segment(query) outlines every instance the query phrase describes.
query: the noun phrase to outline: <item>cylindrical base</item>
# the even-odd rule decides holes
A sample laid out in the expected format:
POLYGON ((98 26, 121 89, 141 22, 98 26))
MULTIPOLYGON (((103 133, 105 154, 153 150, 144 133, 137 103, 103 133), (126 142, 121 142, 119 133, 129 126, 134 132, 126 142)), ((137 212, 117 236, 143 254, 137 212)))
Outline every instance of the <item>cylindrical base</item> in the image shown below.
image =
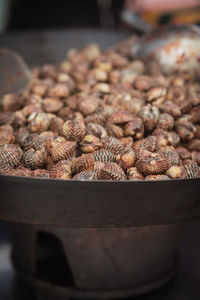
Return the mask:
POLYGON ((148 292, 160 286, 169 280, 173 276, 177 258, 177 253, 181 229, 182 225, 164 225, 147 227, 94 229, 95 228, 56 228, 27 225, 22 225, 10 224, 9 227, 12 235, 13 245, 13 260, 15 267, 21 276, 36 289, 37 294, 42 295, 44 299, 52 300, 73 299, 116 299, 122 297, 129 297, 148 292))

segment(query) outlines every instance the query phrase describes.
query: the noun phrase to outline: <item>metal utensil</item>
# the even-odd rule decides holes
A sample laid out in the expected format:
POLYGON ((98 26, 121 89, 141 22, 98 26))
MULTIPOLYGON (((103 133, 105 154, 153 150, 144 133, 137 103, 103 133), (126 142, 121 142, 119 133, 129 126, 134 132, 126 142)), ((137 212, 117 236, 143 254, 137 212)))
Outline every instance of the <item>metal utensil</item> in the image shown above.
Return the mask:
POLYGON ((31 73, 28 67, 22 58, 19 54, 11 50, 0 48, 0 97, 7 93, 17 93, 21 91, 27 85, 30 80, 31 76, 31 73))

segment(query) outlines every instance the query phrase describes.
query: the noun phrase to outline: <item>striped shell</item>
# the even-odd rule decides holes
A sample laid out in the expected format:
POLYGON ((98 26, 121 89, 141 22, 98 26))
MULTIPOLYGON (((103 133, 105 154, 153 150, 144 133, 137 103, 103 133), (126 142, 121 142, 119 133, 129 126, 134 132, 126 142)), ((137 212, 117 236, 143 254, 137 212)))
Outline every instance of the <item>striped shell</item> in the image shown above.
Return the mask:
POLYGON ((46 157, 46 153, 45 149, 36 150, 34 149, 29 149, 24 153, 23 158, 24 165, 28 168, 33 170, 35 169, 42 168, 44 166, 46 157))
POLYGON ((76 174, 73 178, 73 180, 79 180, 83 181, 87 180, 86 181, 98 179, 97 178, 96 172, 88 170, 84 171, 83 171, 76 174))
POLYGON ((98 98, 94 96, 88 96, 84 98, 81 98, 79 103, 78 106, 79 111, 85 115, 89 115, 95 112, 97 109, 99 105, 99 98, 98 98))
POLYGON ((139 139, 143 137, 144 133, 144 126, 142 121, 141 118, 135 117, 134 116, 133 120, 132 120, 125 125, 124 132, 125 136, 133 136, 137 139, 139 139))
POLYGON ((59 163, 53 165, 50 170, 49 173, 49 177, 52 178, 67 179, 71 179, 71 172, 72 174, 70 163, 66 160, 65 160, 58 162, 59 163))
POLYGON ((105 149, 109 150, 115 154, 116 155, 122 153, 124 150, 124 145, 117 139, 113 137, 107 137, 102 139, 102 144, 105 149))
POLYGON ((131 168, 127 170, 127 175, 128 179, 133 181, 142 180, 144 179, 143 175, 140 173, 136 167, 131 167, 131 168))
POLYGON ((105 128, 100 125, 96 123, 88 123, 86 126, 86 134, 89 135, 94 135, 98 137, 99 138, 103 138, 107 136, 107 132, 106 132, 105 128))
POLYGON ((130 150, 126 150, 125 153, 124 153, 120 155, 120 154, 116 156, 116 160, 119 165, 122 169, 128 169, 132 167, 135 163, 136 159, 136 154, 134 150, 132 149, 128 149, 130 150))
POLYGON ((157 107, 149 105, 145 105, 147 106, 143 106, 139 114, 139 116, 142 120, 146 130, 148 131, 152 131, 156 126, 158 122, 159 118, 159 111, 157 107))
POLYGON ((151 180, 155 181, 162 180, 169 180, 170 178, 166 175, 149 175, 145 177, 145 180, 151 180))
POLYGON ((79 120, 73 121, 74 120, 69 120, 65 122, 63 126, 63 130, 64 136, 65 136, 67 140, 76 141, 80 141, 85 135, 85 126, 83 122, 79 120))
POLYGON ((30 132, 35 133, 40 133, 47 130, 50 124, 51 119, 49 114, 43 113, 44 112, 38 113, 33 112, 29 117, 28 119, 29 125, 28 124, 30 132))
POLYGON ((98 177, 99 179, 110 180, 117 180, 117 181, 121 180, 125 180, 126 178, 126 176, 124 172, 120 166, 115 163, 107 163, 98 173, 98 177))
POLYGON ((194 164, 187 164, 189 165, 185 165, 184 167, 187 173, 187 178, 200 178, 200 167, 194 164))
POLYGON ((120 111, 112 113, 110 117, 108 118, 107 122, 113 124, 121 124, 126 123, 132 120, 133 118, 133 116, 127 112, 123 111, 120 111))
POLYGON ((93 155, 91 154, 83 154, 83 155, 75 159, 72 163, 72 169, 73 173, 78 173, 82 171, 89 170, 93 171, 94 169, 95 160, 93 155))
POLYGON ((105 122, 105 117, 101 114, 90 114, 92 115, 87 116, 84 121, 86 125, 89 123, 95 123, 99 125, 104 126, 105 122))
POLYGON ((10 169, 4 170, 0 170, 0 174, 2 175, 15 176, 27 177, 31 177, 32 175, 32 171, 30 169, 23 167, 18 167, 16 168, 12 167, 8 168, 10 169))
POLYGON ((178 165, 180 160, 179 154, 176 151, 172 146, 167 146, 165 147, 159 151, 160 155, 168 160, 169 164, 169 166, 178 165))
POLYGON ((169 168, 169 164, 168 159, 167 159, 160 155, 156 153, 152 153, 151 155, 143 158, 141 156, 140 159, 136 162, 136 166, 137 168, 142 174, 147 175, 155 174, 160 174, 167 170, 169 168))
POLYGON ((92 135, 86 135, 83 139, 81 143, 80 144, 80 148, 82 152, 87 153, 94 152, 94 151, 99 149, 101 147, 101 143, 99 139, 96 136, 92 135))
POLYGON ((23 153, 21 149, 18 145, 10 144, 5 144, 7 145, 0 146, 0 171, 8 169, 11 167, 18 166, 21 160, 23 153))
POLYGON ((108 163, 109 162, 115 162, 115 156, 111 151, 103 149, 102 149, 95 151, 93 154, 95 161, 96 162, 108 163))
POLYGON ((37 150, 43 147, 45 143, 45 139, 42 137, 36 134, 31 134, 27 136, 24 140, 22 144, 23 147, 25 151, 26 151, 32 148, 36 150, 37 150))
POLYGON ((155 136, 149 136, 143 140, 140 145, 138 151, 145 150, 147 150, 153 152, 157 150, 158 150, 158 145, 157 140, 155 136))
POLYGON ((123 131, 123 130, 120 126, 113 124, 108 124, 107 129, 106 127, 107 131, 107 134, 110 136, 112 136, 116 138, 122 138, 124 134, 123 131))
POLYGON ((48 140, 46 143, 46 148, 49 155, 50 155, 53 162, 57 162, 60 160, 64 160, 69 158, 70 157, 75 155, 76 146, 76 142, 72 141, 66 141, 65 138, 59 137, 56 138, 52 140, 48 140))
POLYGON ((49 178, 49 171, 45 169, 37 169, 32 171, 32 176, 34 177, 45 178, 49 178))
POLYGON ((174 118, 169 114, 165 113, 161 113, 163 114, 160 114, 157 126, 157 128, 162 128, 164 130, 169 131, 173 129, 174 125, 175 121, 174 123, 174 118))

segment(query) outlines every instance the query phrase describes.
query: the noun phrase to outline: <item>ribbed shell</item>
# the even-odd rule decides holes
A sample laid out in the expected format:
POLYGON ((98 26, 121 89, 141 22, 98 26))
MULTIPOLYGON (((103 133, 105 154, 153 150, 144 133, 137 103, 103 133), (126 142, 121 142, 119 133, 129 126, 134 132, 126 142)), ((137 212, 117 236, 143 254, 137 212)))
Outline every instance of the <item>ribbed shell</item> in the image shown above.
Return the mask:
POLYGON ((1 126, 0 127, 0 146, 3 145, 7 144, 11 144, 15 142, 14 131, 12 127, 13 126, 7 125, 3 125, 1 126))
POLYGON ((26 151, 23 156, 24 165, 28 168, 33 170, 35 169, 42 168, 44 166, 45 162, 46 154, 45 149, 36 150, 34 149, 30 149, 26 151))
POLYGON ((133 136, 137 139, 139 139, 143 137, 144 133, 144 126, 142 121, 141 118, 135 117, 134 116, 133 120, 132 120, 125 125, 124 132, 125 136, 133 136))
POLYGON ((93 155, 91 154, 83 154, 83 155, 79 157, 72 162, 72 169, 73 173, 78 173, 82 171, 90 170, 93 171, 94 169, 95 160, 93 155))
POLYGON ((115 156, 111 151, 103 149, 102 149, 95 151, 93 154, 95 161, 98 162, 106 163, 111 162, 115 162, 115 156))
POLYGON ((170 180, 170 178, 166 175, 149 175, 145 177, 145 180, 152 180, 156 181, 161 180, 170 180))
POLYGON ((190 178, 200 178, 200 167, 194 164, 187 164, 189 165, 185 165, 184 167, 187 173, 187 177, 190 178))
POLYGON ((117 155, 116 160, 118 164, 119 164, 122 169, 128 169, 132 167, 135 163, 136 159, 136 154, 134 150, 132 149, 128 149, 130 150, 126 150, 125 153, 117 155))
POLYGON ((108 123, 117 124, 121 124, 126 123, 132 120, 133 118, 133 116, 127 112, 123 111, 120 111, 112 113, 110 117, 109 117, 107 121, 108 123))
POLYGON ((157 140, 155 136, 149 136, 146 138, 140 143, 138 151, 139 149, 139 151, 143 150, 147 150, 153 152, 157 150, 158 150, 158 145, 157 140))
POLYGON ((180 161, 180 159, 179 155, 176 151, 172 146, 168 146, 166 147, 159 152, 161 156, 167 159, 169 164, 169 167, 174 165, 178 165, 180 161))
POLYGON ((140 173, 136 167, 131 167, 131 168, 127 170, 127 176, 129 180, 134 180, 132 181, 136 180, 140 180, 144 179, 143 175, 140 173))
POLYGON ((73 180, 78 180, 85 181, 96 180, 97 178, 96 172, 92 171, 86 171, 88 170, 84 171, 83 171, 76 174, 73 178, 73 180))
POLYGON ((105 128, 100 125, 96 123, 88 123, 86 127, 86 134, 89 135, 94 135, 98 137, 99 138, 103 138, 107 136, 107 132, 106 132, 105 128))
POLYGON ((108 124, 107 129, 106 127, 108 135, 111 136, 112 136, 116 138, 122 138, 124 134, 123 131, 123 130, 120 126, 113 124, 108 124))
POLYGON ((0 171, 8 169, 13 166, 18 166, 21 160, 23 153, 21 149, 18 145, 10 144, 6 144, 8 145, 1 146, 0 149, 0 171))
POLYGON ((122 153, 124 150, 124 145, 117 139, 113 137, 107 137, 102 139, 102 144, 105 149, 109 150, 115 154, 116 155, 122 153))
POLYGON ((71 179, 71 175, 72 173, 70 164, 67 160, 63 160, 52 166, 49 172, 49 177, 52 178, 67 179, 71 179))
POLYGON ((61 160, 65 160, 69 158, 70 157, 75 155, 76 146, 76 142, 72 141, 67 141, 63 138, 55 138, 57 139, 47 141, 46 143, 46 147, 47 151, 51 157, 53 162, 57 162, 61 160))
POLYGON ((42 137, 36 134, 31 134, 27 136, 24 140, 22 144, 23 147, 25 151, 26 151, 32 148, 36 150, 40 149, 40 148, 44 147, 45 141, 46 140, 42 137))
POLYGON ((37 169, 32 171, 32 176, 34 177, 45 178, 49 178, 49 171, 45 169, 37 169))
POLYGON ((144 124, 146 130, 150 131, 154 129, 156 126, 159 119, 159 111, 157 107, 149 105, 146 105, 145 107, 144 105, 139 114, 139 117, 143 120, 143 124, 144 124))
POLYGON ((70 121, 66 121, 63 126, 63 132, 67 140, 76 141, 80 141, 85 135, 85 126, 83 122, 79 120, 68 120, 70 121))
POLYGON ((169 164, 168 159, 165 158, 158 154, 152 154, 151 156, 143 158, 142 160, 142 156, 136 163, 136 166, 137 168, 142 174, 147 175, 156 174, 160 174, 167 170, 169 168, 169 164))
POLYGON ((88 116, 87 116, 84 121, 86 125, 90 123, 95 123, 99 125, 104 126, 105 122, 105 117, 101 114, 92 114, 88 116))
POLYGON ((110 180, 125 180, 126 178, 125 174, 121 167, 118 165, 114 163, 107 163, 98 173, 98 177, 99 179, 110 180))

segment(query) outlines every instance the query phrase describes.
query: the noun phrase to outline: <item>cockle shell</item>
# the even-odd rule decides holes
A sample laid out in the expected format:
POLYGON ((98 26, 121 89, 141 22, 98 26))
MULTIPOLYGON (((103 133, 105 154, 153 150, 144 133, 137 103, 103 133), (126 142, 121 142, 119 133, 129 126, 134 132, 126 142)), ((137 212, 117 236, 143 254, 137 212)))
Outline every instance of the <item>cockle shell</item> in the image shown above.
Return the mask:
POLYGON ((35 169, 42 168, 44 166, 46 157, 46 153, 45 149, 34 150, 33 148, 28 150, 24 153, 23 158, 24 165, 28 168, 33 170, 35 169))
POLYGON ((95 161, 96 162, 100 162, 104 163, 111 162, 115 162, 115 155, 110 151, 105 149, 102 149, 95 151, 93 154, 95 161))
POLYGON ((93 155, 91 154, 83 154, 83 155, 75 159, 72 163, 72 169, 73 173, 78 173, 82 171, 90 170, 93 171, 94 169, 95 160, 93 155))
POLYGON ((23 147, 25 151, 26 151, 32 148, 36 150, 38 150, 38 149, 43 147, 45 143, 45 139, 44 138, 37 134, 29 134, 24 140, 22 144, 21 144, 23 147))
POLYGON ((195 139, 191 140, 187 145, 187 148, 191 151, 200 151, 200 139, 195 139))
POLYGON ((108 124, 107 128, 106 126, 107 134, 110 136, 112 136, 116 138, 122 138, 124 134, 123 131, 123 130, 120 126, 113 124, 108 124))
POLYGON ((76 141, 80 141, 85 135, 85 126, 83 122, 78 120, 74 121, 72 120, 68 120, 70 121, 66 121, 63 126, 63 130, 64 136, 65 136, 67 140, 76 141))
POLYGON ((141 155, 140 158, 136 163, 136 166, 137 168, 142 174, 147 175, 161 174, 169 168, 169 163, 168 159, 164 157, 157 153, 151 153, 151 155, 143 157, 141 155))
POLYGON ((180 160, 179 154, 178 154, 173 146, 167 146, 162 148, 159 152, 160 155, 168 160, 169 166, 178 165, 180 160))
POLYGON ((23 153, 21 149, 18 145, 12 144, 5 144, 7 145, 0 146, 0 170, 5 170, 10 168, 11 167, 18 166, 21 160, 23 153))
POLYGON ((156 126, 158 122, 159 118, 159 110, 156 106, 152 106, 149 104, 147 105, 142 107, 141 111, 140 111, 139 116, 142 120, 145 128, 147 131, 152 131, 156 126))
POLYGON ((176 151, 182 159, 189 159, 191 156, 190 152, 184 147, 178 146, 180 147, 176 147, 176 151))
POLYGON ((29 130, 33 133, 40 133, 48 129, 48 128, 50 124, 51 119, 49 114, 43 113, 37 113, 33 112, 29 117, 28 119, 29 125, 29 130))
POLYGON ((145 178, 143 176, 136 167, 132 167, 127 170, 127 175, 128 179, 133 181, 142 180, 145 178))
POLYGON ((53 86, 53 87, 49 89, 48 94, 49 97, 58 98, 56 97, 61 98, 65 98, 69 96, 70 94, 70 87, 64 83, 57 83, 57 84, 53 86))
POLYGON ((61 100, 54 98, 45 98, 43 101, 42 106, 43 104, 43 110, 48 113, 54 113, 59 111, 63 106, 63 102, 61 100))
POLYGON ((0 146, 7 144, 11 144, 15 142, 14 131, 12 127, 13 126, 7 125, 4 125, 0 126, 0 146))
POLYGON ((50 168, 49 175, 50 178, 67 179, 71 179, 71 175, 72 173, 70 164, 67 160, 63 160, 61 161, 60 161, 56 164, 55 164, 50 168))
POLYGON ((86 134, 89 135, 94 135, 98 137, 99 138, 103 138, 107 136, 107 133, 104 127, 96 123, 88 123, 86 126, 86 134))
POLYGON ((97 109, 99 105, 100 101, 100 99, 94 96, 86 96, 88 97, 81 98, 79 102, 78 107, 79 111, 84 115, 86 115, 86 116, 91 114, 95 112, 97 109))
POLYGON ((136 138, 137 139, 139 139, 143 137, 144 133, 144 126, 141 118, 135 117, 134 117, 132 121, 128 122, 125 126, 124 131, 125 136, 132 136, 136 138))
POLYGON ((144 151, 142 150, 146 150, 152 152, 159 150, 158 149, 158 144, 157 140, 155 136, 148 136, 148 137, 142 140, 139 146, 138 151, 138 158, 140 158, 140 152, 144 151))
POLYGON ((5 125, 3 124, 11 125, 13 123, 14 119, 14 113, 12 112, 0 112, 0 125, 5 125))
POLYGON ((94 152, 94 151, 99 149, 101 147, 101 143, 99 139, 96 136, 92 135, 86 135, 83 139, 81 143, 80 144, 80 148, 82 152, 87 153, 94 152))
POLYGON ((49 178, 49 171, 45 169, 36 169, 32 171, 32 176, 34 177, 45 178, 49 178))
POLYGON ((22 106, 24 101, 23 101, 22 97, 12 94, 8 94, 4 95, 1 102, 2 108, 4 112, 13 112, 20 109, 22 106))
POLYGON ((98 113, 100 114, 94 113, 96 114, 92 114, 86 117, 84 121, 86 125, 89 123, 95 123, 99 125, 104 126, 105 122, 105 118, 102 114, 98 113))
POLYGON ((200 167, 195 164, 187 164, 189 165, 185 165, 184 167, 186 170, 187 174, 187 178, 200 178, 200 167))
POLYGON ((193 151, 191 154, 191 156, 192 160, 198 164, 199 166, 200 164, 200 151, 193 151))
POLYGON ((107 163, 98 173, 98 177, 99 179, 110 180, 125 180, 126 178, 126 176, 124 172, 120 166, 115 163, 107 163))
POLYGON ((115 154, 116 155, 122 153, 124 149, 124 145, 117 139, 113 137, 106 137, 106 138, 101 139, 103 147, 108 150, 109 150, 115 154))
POLYGON ((122 169, 128 169, 132 167, 135 163, 136 159, 136 154, 134 150, 132 149, 128 149, 130 150, 126 150, 124 153, 116 155, 116 160, 119 165, 122 169))
POLYGON ((177 118, 181 116, 181 111, 178 105, 170 101, 165 101, 165 102, 159 105, 159 108, 161 112, 170 114, 171 115, 176 119, 177 118))
POLYGON ((79 180, 83 181, 87 180, 86 181, 98 179, 97 178, 96 172, 88 170, 84 171, 83 171, 76 174, 73 178, 73 180, 79 180))
POLYGON ((113 124, 121 124, 126 123, 132 120, 133 118, 133 117, 130 113, 123 111, 120 111, 112 113, 110 117, 108 118, 107 122, 113 124))
POLYGON ((76 148, 76 142, 72 141, 66 141, 65 138, 61 137, 57 137, 52 140, 48 140, 46 143, 46 148, 49 155, 50 155, 53 162, 57 162, 60 160, 65 160, 72 156, 74 156, 76 148))
POLYGON ((171 178, 166 175, 149 175, 145 177, 145 180, 151 180, 155 181, 162 180, 171 180, 169 179, 171 178))
POLYGON ((171 115, 166 113, 162 113, 161 115, 160 113, 159 119, 157 124, 157 128, 161 128, 166 131, 169 131, 173 129, 174 125, 175 124, 174 119, 171 115))

